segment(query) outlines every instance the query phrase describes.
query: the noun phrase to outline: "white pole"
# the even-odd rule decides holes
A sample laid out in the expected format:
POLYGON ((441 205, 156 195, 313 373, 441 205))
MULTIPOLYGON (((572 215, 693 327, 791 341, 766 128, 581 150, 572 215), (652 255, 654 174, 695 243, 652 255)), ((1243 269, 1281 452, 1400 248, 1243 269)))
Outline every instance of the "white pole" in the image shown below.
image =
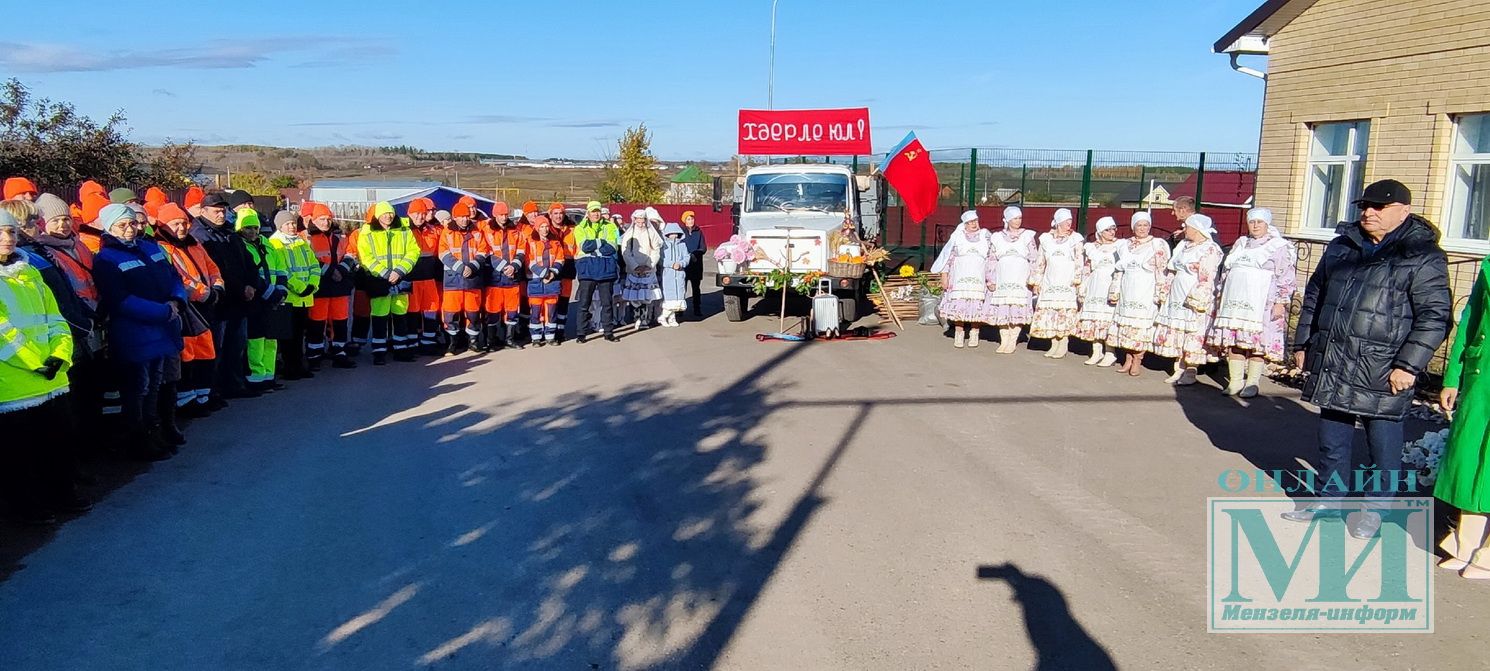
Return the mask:
POLYGON ((776 12, 778 0, 772 0, 771 14, 770 55, 768 73, 768 109, 774 109, 774 63, 775 43, 776 21, 776 12))

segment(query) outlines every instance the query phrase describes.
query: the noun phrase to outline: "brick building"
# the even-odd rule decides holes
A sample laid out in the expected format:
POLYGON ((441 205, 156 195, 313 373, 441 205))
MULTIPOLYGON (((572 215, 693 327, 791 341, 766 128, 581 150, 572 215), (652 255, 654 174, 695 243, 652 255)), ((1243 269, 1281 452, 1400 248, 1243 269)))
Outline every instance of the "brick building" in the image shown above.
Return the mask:
POLYGON ((1266 79, 1255 202, 1273 209, 1281 229, 1296 239, 1328 241, 1336 223, 1356 218, 1350 203, 1366 183, 1383 178, 1399 179, 1414 191, 1414 210, 1440 226, 1446 250, 1480 258, 1490 251, 1490 0, 1269 0, 1214 44, 1216 52, 1230 54, 1235 69, 1266 79), (1246 67, 1239 57, 1267 56, 1266 74, 1246 67))

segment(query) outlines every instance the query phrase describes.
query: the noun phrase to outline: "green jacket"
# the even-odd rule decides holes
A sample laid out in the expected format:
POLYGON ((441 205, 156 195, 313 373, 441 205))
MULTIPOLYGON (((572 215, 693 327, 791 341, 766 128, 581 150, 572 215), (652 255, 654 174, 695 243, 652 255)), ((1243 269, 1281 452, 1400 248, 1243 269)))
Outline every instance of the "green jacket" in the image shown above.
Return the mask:
POLYGON ((268 243, 268 238, 261 236, 252 242, 245 240, 245 244, 261 280, 267 288, 258 299, 272 306, 285 301, 288 297, 289 267, 284 254, 280 248, 268 243))
POLYGON ((68 389, 67 371, 72 361, 73 342, 71 332, 41 274, 23 258, 18 258, 0 268, 0 414, 40 405, 50 399, 66 393, 68 389), (51 356, 65 362, 60 371, 50 380, 37 372, 51 356))
POLYGON ((321 267, 313 249, 308 241, 300 237, 277 233, 269 238, 269 245, 278 250, 286 263, 288 298, 286 302, 293 307, 310 307, 314 300, 314 295, 319 288, 321 277, 321 267))
POLYGON ((1485 346, 1486 332, 1490 327, 1490 257, 1482 261, 1480 271, 1459 322, 1445 369, 1444 388, 1459 389, 1450 430, 1440 462, 1438 478, 1433 491, 1434 496, 1465 512, 1490 513, 1490 486, 1486 477, 1490 439, 1485 428, 1490 419, 1490 383, 1483 379, 1485 370, 1490 367, 1490 357, 1485 346))
POLYGON ((1490 292, 1486 286, 1490 281, 1490 256, 1482 261, 1479 275, 1460 317, 1448 358, 1444 376, 1444 386, 1450 388, 1466 388, 1490 362, 1485 359, 1486 351, 1483 346, 1486 338, 1486 317, 1490 310, 1490 292))

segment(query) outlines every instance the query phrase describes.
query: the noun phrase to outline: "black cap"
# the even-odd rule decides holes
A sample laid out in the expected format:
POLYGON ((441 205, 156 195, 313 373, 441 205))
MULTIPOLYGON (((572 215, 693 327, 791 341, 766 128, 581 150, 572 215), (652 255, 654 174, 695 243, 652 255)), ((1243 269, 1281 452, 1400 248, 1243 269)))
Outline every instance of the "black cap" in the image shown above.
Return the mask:
POLYGON ((239 190, 231 191, 227 196, 227 202, 230 207, 235 208, 241 205, 247 204, 251 205, 255 202, 252 195, 245 191, 239 190))
POLYGON ((1384 205, 1398 203, 1411 205, 1411 192, 1404 184, 1395 180, 1388 179, 1375 182, 1367 186, 1364 190, 1361 197, 1354 202, 1357 206, 1366 204, 1384 205))
POLYGON ((213 207, 228 208, 228 201, 221 192, 215 192, 205 196, 201 204, 204 207, 213 207))

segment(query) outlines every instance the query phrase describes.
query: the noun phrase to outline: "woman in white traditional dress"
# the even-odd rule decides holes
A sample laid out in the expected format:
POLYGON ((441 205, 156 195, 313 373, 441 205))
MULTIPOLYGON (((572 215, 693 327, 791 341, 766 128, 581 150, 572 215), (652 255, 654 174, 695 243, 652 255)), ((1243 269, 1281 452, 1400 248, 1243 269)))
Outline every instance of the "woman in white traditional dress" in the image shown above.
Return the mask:
POLYGON ((1126 352, 1126 356, 1118 371, 1135 377, 1142 374, 1142 356, 1152 348, 1155 322, 1160 301, 1160 280, 1169 262, 1169 246, 1163 241, 1151 235, 1152 221, 1148 211, 1136 211, 1129 220, 1134 236, 1120 244, 1108 301, 1115 306, 1114 317, 1106 337, 1108 347, 1126 352))
MULTIPOLYGON (((661 257, 662 240, 657 227, 652 224, 652 209, 634 211, 631 216, 632 223, 620 240, 625 272, 623 281, 622 298, 634 308, 637 330, 642 330, 650 327, 653 314, 653 305, 662 298, 657 276, 657 267, 661 257)), ((660 223, 661 217, 655 218, 660 223)))
POLYGON ((1039 258, 1032 274, 1032 285, 1036 294, 1035 310, 1030 333, 1031 338, 1051 339, 1051 345, 1044 356, 1057 359, 1067 355, 1070 336, 1076 328, 1079 308, 1079 288, 1084 260, 1084 238, 1074 232, 1074 219, 1069 209, 1061 208, 1055 212, 1052 222, 1052 230, 1040 235, 1038 244, 1039 258))
POLYGON ((1083 364, 1109 367, 1116 363, 1116 355, 1105 348, 1105 339, 1115 314, 1115 307, 1107 300, 1112 287, 1118 252, 1121 245, 1116 236, 1116 222, 1111 216, 1104 216, 1095 223, 1095 240, 1084 244, 1080 288, 1081 306, 1077 316, 1077 325, 1071 336, 1091 342, 1092 354, 1083 364))
POLYGON ((986 294, 985 269, 991 247, 991 234, 980 226, 976 211, 970 210, 961 214, 961 226, 953 234, 931 268, 932 273, 940 273, 943 292, 938 307, 939 313, 950 322, 953 333, 954 348, 977 347, 980 341, 979 330, 984 317, 986 294))
POLYGON ((1215 311, 1217 272, 1223 257, 1223 251, 1213 239, 1214 225, 1208 215, 1192 214, 1184 221, 1184 238, 1175 249, 1164 280, 1166 290, 1156 322, 1153 353, 1163 357, 1175 359, 1172 374, 1165 382, 1177 385, 1195 384, 1197 368, 1216 359, 1206 347, 1205 338, 1215 311))
POLYGON ((1015 351, 1021 327, 1030 323, 1033 317, 1032 294, 1029 284, 1032 270, 1039 257, 1033 230, 1022 229, 1022 211, 1016 206, 1005 207, 1003 215, 1004 230, 992 235, 990 258, 987 265, 985 278, 990 290, 985 305, 985 323, 998 327, 1000 343, 997 353, 1011 353, 1015 351))
POLYGON ((1223 262, 1221 295, 1214 322, 1206 341, 1216 351, 1225 351, 1228 365, 1228 383, 1223 393, 1248 398, 1255 397, 1267 362, 1282 363, 1285 359, 1284 336, 1288 311, 1296 288, 1296 257, 1293 246, 1272 225, 1272 212, 1266 208, 1252 208, 1247 215, 1248 235, 1236 241, 1223 262))

